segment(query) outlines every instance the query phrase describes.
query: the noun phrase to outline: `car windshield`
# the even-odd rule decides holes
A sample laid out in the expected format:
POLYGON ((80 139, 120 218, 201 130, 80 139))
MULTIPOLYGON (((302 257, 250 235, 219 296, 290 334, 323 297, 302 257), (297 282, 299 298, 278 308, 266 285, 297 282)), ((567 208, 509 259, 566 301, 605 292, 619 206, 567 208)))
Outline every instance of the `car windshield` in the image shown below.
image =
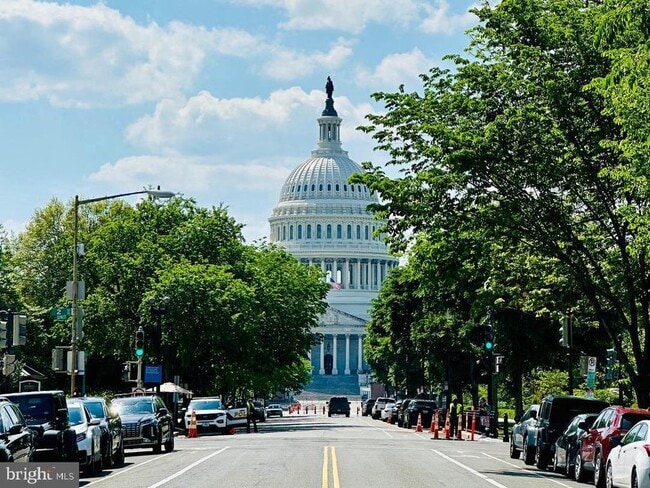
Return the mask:
POLYGON ((84 403, 88 409, 91 415, 92 416, 96 418, 102 418, 104 417, 104 413, 102 405, 100 402, 84 402, 84 403))
POLYGON ((416 401, 409 404, 414 408, 431 408, 435 409, 437 406, 435 402, 431 401, 416 401))
POLYGON ((223 409, 223 405, 220 399, 207 399, 205 400, 197 400, 191 401, 188 407, 188 411, 194 410, 214 410, 223 409))
POLYGON ((44 395, 43 396, 35 395, 33 396, 22 396, 11 397, 10 400, 19 406, 19 408, 26 420, 28 424, 40 423, 49 420, 54 414, 53 410, 52 397, 44 395))
POLYGON ((71 426, 83 424, 85 420, 82 409, 78 406, 74 406, 68 405, 69 417, 69 421, 71 426))
POLYGON ((274 405, 269 405, 268 409, 281 409, 281 406, 280 405, 272 404, 274 405))
POLYGON ((123 402, 115 402, 113 407, 116 412, 121 415, 136 414, 150 414, 154 413, 154 411, 152 403, 148 401, 131 401, 127 402, 125 401, 123 402))

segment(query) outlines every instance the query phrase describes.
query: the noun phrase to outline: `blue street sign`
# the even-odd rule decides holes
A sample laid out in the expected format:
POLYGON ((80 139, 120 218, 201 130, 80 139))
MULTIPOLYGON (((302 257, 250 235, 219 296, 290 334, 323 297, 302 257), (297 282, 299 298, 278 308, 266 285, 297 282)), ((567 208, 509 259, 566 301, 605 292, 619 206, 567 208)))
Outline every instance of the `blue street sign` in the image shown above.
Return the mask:
POLYGON ((162 383, 162 365, 144 365, 144 383, 149 383, 158 384, 162 383))

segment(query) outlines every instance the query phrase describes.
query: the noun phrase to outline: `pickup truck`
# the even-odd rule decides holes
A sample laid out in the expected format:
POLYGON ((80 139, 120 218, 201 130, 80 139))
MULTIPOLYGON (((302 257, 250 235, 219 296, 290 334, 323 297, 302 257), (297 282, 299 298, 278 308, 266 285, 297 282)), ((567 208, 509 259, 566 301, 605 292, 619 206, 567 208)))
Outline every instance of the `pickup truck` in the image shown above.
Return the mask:
POLYGON ((598 413, 610 404, 601 400, 583 397, 564 395, 551 395, 544 398, 540 406, 536 421, 527 427, 527 434, 523 441, 524 463, 530 465, 534 464, 540 469, 545 469, 553 459, 556 441, 576 415, 583 413, 598 413))

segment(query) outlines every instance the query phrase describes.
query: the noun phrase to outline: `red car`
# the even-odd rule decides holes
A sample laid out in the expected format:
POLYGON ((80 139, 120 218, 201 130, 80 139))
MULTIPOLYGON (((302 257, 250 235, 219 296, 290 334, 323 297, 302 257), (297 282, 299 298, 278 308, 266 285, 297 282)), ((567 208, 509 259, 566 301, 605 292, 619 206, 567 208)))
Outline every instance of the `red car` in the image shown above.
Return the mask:
POLYGON ((583 481, 589 471, 594 473, 594 485, 601 488, 605 486, 605 468, 609 454, 612 448, 616 446, 631 427, 641 420, 650 420, 650 411, 645 409, 637 409, 618 406, 611 406, 602 410, 591 426, 582 437, 576 458, 574 476, 576 480, 583 481))

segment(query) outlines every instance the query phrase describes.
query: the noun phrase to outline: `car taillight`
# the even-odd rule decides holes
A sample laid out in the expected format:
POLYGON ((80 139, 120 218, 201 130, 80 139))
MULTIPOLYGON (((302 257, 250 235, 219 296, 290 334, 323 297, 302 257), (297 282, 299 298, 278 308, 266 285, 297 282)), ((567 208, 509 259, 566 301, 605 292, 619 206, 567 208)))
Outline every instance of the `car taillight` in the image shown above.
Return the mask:
POLYGON ((646 455, 650 457, 650 444, 644 444, 643 447, 645 449, 646 453, 646 455))

